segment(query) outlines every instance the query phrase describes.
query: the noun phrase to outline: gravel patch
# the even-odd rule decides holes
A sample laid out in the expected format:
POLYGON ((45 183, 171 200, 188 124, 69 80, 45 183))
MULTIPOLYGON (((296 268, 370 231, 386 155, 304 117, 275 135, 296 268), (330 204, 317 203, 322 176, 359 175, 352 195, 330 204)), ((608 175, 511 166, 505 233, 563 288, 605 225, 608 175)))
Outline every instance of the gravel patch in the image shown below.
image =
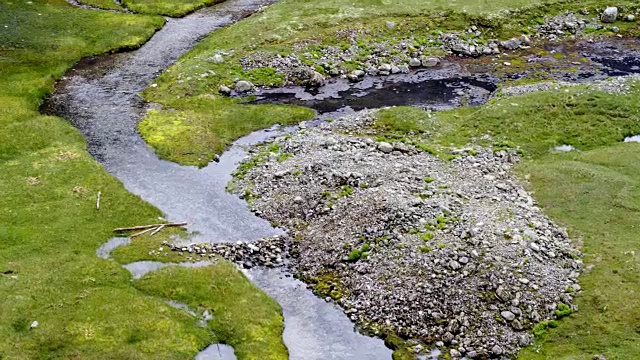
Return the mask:
POLYGON ((252 157, 242 165, 230 189, 247 200, 254 212, 289 231, 289 265, 295 274, 314 286, 317 292, 340 305, 352 320, 368 331, 380 334, 392 331, 408 339, 448 346, 453 357, 497 357, 514 354, 533 340, 529 330, 541 321, 555 318, 558 307, 576 309, 572 302, 582 264, 565 231, 543 214, 511 169, 520 159, 514 150, 499 151, 478 147, 451 150, 456 159, 446 161, 404 143, 377 142, 360 134, 371 133, 373 111, 362 111, 338 120, 277 138, 272 143, 252 149, 252 157))

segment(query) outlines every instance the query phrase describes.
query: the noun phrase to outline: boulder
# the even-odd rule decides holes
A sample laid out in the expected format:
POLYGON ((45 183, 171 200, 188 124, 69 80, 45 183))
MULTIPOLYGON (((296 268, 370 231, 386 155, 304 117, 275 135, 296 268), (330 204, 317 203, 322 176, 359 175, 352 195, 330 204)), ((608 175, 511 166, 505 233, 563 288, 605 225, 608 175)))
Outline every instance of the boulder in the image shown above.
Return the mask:
POLYGON ((230 95, 230 94, 232 90, 228 87, 224 85, 220 85, 219 89, 218 87, 218 92, 223 95, 230 95))
POLYGON ((235 90, 240 93, 244 93, 253 90, 254 86, 250 81, 246 81, 243 80, 239 81, 236 84, 235 90))
POLYGON ((605 23, 612 23, 616 21, 618 13, 618 11, 617 7, 607 7, 603 12, 601 15, 601 21, 605 23))
POLYGON ((422 58, 421 59, 421 65, 424 67, 433 67, 438 65, 439 63, 439 59, 436 57, 424 57, 422 58))

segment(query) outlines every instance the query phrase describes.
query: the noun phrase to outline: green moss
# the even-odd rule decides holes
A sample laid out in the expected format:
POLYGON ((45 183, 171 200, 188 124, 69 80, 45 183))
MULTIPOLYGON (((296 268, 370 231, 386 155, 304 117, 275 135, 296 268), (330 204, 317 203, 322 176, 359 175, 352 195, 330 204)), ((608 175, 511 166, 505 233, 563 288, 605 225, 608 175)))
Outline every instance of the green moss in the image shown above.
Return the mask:
POLYGON ((183 16, 193 11, 206 6, 222 2, 224 0, 122 0, 122 3, 129 9, 137 13, 148 14, 154 14, 178 17, 183 16))
POLYGON ((205 166, 218 154, 222 153, 235 140, 253 131, 265 128, 277 123, 284 125, 296 123, 303 120, 308 120, 314 116, 314 112, 310 109, 288 106, 260 105, 240 105, 234 100, 219 98, 202 98, 198 99, 173 102, 174 111, 158 110, 151 111, 138 127, 142 136, 155 150, 158 155, 162 158, 188 165, 205 166))
POLYGON ((557 304, 557 308, 554 313, 555 313, 556 318, 560 319, 564 317, 568 316, 572 313, 572 309, 569 305, 562 303, 557 304))

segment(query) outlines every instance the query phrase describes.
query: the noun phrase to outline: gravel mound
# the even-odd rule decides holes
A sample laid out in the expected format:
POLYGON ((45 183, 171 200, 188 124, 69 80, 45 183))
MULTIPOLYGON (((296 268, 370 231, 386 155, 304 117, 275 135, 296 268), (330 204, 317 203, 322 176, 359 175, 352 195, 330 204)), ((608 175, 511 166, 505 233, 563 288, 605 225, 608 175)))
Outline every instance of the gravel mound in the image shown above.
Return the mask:
POLYGON ((542 321, 559 317, 573 310, 572 298, 580 289, 577 280, 582 264, 565 231, 543 214, 511 169, 520 159, 513 149, 495 151, 478 147, 451 150, 456 159, 447 162, 404 143, 375 142, 371 137, 353 134, 371 134, 372 112, 364 111, 338 120, 277 138, 274 142, 252 150, 252 158, 241 165, 231 189, 245 198, 255 213, 288 230, 291 237, 291 267, 296 274, 314 286, 316 291, 338 303, 351 318, 365 329, 378 334, 392 331, 406 338, 449 347, 452 357, 498 357, 512 354, 533 340, 529 330, 542 321))

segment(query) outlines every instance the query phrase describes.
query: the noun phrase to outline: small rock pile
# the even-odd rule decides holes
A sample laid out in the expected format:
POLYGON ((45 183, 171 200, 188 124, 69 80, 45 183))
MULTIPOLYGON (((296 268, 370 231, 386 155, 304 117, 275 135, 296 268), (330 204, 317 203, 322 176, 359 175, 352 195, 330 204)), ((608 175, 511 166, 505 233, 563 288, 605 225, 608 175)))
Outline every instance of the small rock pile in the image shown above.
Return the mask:
POLYGON ((577 280, 582 264, 566 233, 542 213, 510 168, 520 160, 514 149, 493 150, 476 146, 451 150, 453 161, 444 161, 407 143, 376 141, 369 137, 352 135, 372 132, 373 112, 366 111, 274 140, 281 152, 289 156, 264 156, 265 147, 253 149, 263 161, 235 180, 235 191, 241 194, 251 193, 251 209, 264 218, 282 224, 296 240, 291 243, 291 268, 298 276, 316 285, 315 289, 337 302, 351 319, 373 332, 383 332, 389 329, 405 337, 450 348, 452 357, 499 357, 513 354, 533 340, 528 330, 543 320, 555 318, 557 309, 574 309, 572 298, 580 289, 577 280))
POLYGON ((235 243, 191 244, 187 245, 173 244, 165 241, 161 244, 180 254, 191 254, 202 257, 211 257, 220 256, 241 266, 248 269, 258 266, 271 267, 279 267, 284 266, 287 252, 287 242, 285 237, 275 236, 274 237, 266 238, 256 242, 247 242, 239 241, 235 243))

